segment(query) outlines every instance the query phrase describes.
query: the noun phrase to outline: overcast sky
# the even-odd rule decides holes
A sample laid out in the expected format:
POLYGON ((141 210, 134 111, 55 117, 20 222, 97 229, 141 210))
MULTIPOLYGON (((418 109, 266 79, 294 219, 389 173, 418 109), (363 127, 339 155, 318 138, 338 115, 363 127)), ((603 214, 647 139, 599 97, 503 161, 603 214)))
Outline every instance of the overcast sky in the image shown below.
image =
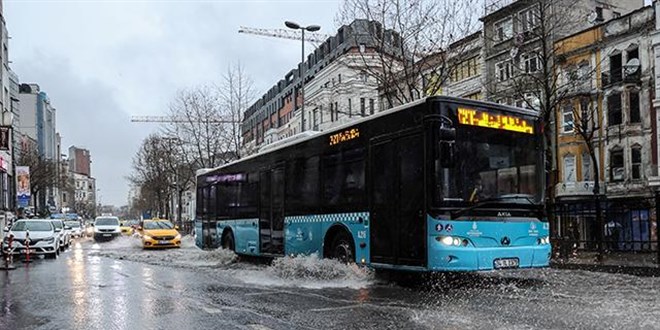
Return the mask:
POLYGON ((129 185, 125 178, 130 174, 132 158, 144 137, 157 129, 157 124, 130 123, 130 115, 164 115, 169 101, 178 89, 219 81, 222 74, 232 62, 241 61, 254 81, 260 96, 300 61, 300 42, 237 33, 239 26, 282 28, 284 20, 292 20, 302 24, 317 24, 322 26, 321 32, 335 33, 334 18, 339 5, 339 0, 312 1, 110 1, 4 0, 4 14, 10 36, 9 53, 12 68, 18 75, 22 83, 38 83, 43 91, 47 92, 57 112, 57 129, 62 136, 63 151, 72 145, 89 148, 92 158, 92 174, 96 179, 103 204, 127 204, 129 185))

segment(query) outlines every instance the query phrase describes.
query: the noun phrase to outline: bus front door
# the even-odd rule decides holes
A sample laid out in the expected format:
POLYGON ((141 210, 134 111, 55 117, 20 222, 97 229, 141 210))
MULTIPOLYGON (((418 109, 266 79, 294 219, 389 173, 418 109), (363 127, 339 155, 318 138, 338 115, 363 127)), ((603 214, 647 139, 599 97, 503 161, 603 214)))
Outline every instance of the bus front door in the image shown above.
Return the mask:
POLYGON ((270 255, 284 255, 284 234, 283 230, 284 222, 284 170, 281 166, 271 170, 260 172, 260 219, 259 221, 260 253, 270 255))
POLYGON ((424 146, 422 134, 410 135, 372 142, 370 149, 371 184, 370 195, 370 225, 371 263, 377 263, 422 267, 426 266, 426 223, 424 213, 424 146))

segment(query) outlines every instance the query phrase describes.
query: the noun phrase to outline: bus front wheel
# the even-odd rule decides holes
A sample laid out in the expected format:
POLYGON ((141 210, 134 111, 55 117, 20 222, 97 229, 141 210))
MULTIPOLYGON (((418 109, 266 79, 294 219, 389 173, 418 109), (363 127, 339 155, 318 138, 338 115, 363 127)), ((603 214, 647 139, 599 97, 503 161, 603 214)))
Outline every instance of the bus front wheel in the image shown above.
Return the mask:
POLYGON ((228 231, 224 233, 222 240, 222 247, 225 249, 229 250, 234 251, 235 247, 233 234, 229 231, 228 231))
POLYGON ((330 258, 336 259, 344 263, 349 263, 355 261, 354 252, 354 247, 352 237, 344 231, 340 231, 335 237, 332 242, 332 245, 330 258))

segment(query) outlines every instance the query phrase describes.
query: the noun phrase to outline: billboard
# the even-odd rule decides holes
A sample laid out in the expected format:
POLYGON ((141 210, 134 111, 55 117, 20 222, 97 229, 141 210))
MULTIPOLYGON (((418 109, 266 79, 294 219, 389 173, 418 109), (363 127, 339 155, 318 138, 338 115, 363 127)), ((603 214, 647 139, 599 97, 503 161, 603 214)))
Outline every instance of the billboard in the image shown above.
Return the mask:
POLYGON ((29 204, 31 196, 30 181, 30 168, 27 166, 16 166, 17 190, 17 201, 18 207, 27 207, 29 204))
POLYGON ((11 131, 11 127, 9 126, 0 126, 0 150, 7 151, 11 150, 10 149, 10 145, 11 141, 10 142, 11 131))

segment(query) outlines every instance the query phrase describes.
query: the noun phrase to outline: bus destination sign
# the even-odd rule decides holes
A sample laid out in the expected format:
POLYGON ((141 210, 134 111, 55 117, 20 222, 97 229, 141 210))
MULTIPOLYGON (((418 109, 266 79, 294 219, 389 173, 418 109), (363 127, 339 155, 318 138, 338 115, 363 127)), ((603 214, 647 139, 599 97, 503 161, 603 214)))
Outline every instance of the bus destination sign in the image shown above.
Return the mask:
POLYGON ((352 128, 344 131, 333 134, 329 136, 329 145, 331 146, 344 142, 354 139, 359 137, 360 133, 358 128, 352 128))
POLYGON ((506 130, 530 134, 534 134, 534 128, 527 120, 513 116, 501 114, 491 114, 487 112, 463 108, 458 107, 458 120, 460 124, 484 127, 506 130))

